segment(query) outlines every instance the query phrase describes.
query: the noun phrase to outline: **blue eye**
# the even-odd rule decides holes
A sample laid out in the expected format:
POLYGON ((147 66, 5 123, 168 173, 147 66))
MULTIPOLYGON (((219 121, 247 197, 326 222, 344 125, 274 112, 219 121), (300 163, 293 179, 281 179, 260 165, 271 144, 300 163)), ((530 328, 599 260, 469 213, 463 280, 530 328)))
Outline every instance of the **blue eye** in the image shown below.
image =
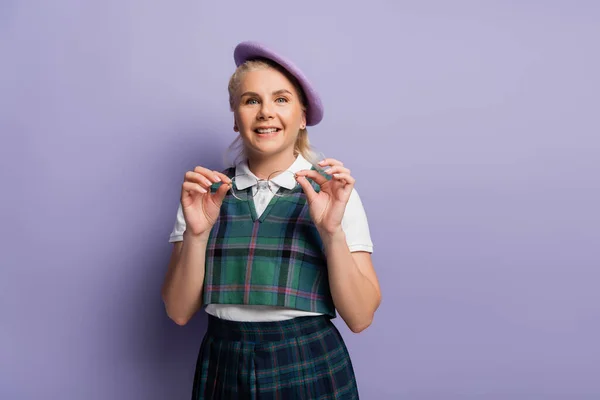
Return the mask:
POLYGON ((280 101, 278 100, 283 100, 283 102, 285 102, 289 101, 285 98, 281 97, 275 100, 278 102, 280 101))
POLYGON ((251 99, 253 98, 249 99, 246 102, 246 104, 256 104, 258 103, 256 99, 251 99))

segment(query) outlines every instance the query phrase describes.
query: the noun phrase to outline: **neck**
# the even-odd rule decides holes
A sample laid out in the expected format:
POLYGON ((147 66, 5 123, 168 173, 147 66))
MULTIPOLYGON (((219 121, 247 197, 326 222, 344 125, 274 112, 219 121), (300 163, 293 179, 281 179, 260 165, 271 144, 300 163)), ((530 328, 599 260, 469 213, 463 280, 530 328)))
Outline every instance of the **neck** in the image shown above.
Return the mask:
POLYGON ((283 171, 290 167, 294 162, 296 158, 293 153, 293 151, 289 152, 283 152, 271 155, 267 157, 257 154, 248 155, 248 166, 254 175, 261 179, 267 179, 269 175, 276 171, 283 171))

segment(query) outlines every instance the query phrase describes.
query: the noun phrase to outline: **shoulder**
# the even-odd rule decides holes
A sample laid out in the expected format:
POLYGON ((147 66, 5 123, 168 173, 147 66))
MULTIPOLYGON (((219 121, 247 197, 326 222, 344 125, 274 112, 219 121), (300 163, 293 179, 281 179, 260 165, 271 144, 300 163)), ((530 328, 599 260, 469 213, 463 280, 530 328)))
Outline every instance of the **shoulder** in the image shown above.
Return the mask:
POLYGON ((221 170, 221 173, 231 178, 231 177, 235 176, 236 167, 235 166, 231 166, 221 170))

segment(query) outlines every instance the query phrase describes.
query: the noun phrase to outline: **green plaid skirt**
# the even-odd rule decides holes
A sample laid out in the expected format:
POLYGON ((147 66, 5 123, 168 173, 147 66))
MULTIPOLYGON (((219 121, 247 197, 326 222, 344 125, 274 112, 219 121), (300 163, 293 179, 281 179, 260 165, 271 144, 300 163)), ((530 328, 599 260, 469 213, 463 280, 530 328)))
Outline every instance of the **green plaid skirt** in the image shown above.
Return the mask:
POLYGON ((200 349, 195 373, 192 399, 229 400, 251 399, 256 400, 277 399, 281 400, 358 399, 357 384, 348 351, 339 332, 328 316, 301 317, 275 322, 241 322, 227 321, 209 315, 208 328, 200 349))

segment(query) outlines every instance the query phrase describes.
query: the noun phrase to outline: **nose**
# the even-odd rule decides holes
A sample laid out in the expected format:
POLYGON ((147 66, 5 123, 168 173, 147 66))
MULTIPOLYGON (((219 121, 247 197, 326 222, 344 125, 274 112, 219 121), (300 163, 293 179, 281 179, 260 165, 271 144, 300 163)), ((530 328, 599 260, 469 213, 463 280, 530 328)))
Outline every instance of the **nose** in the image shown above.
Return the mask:
POLYGON ((260 108, 257 116, 259 120, 264 120, 271 119, 274 117, 271 106, 268 102, 262 102, 262 104, 260 108))

